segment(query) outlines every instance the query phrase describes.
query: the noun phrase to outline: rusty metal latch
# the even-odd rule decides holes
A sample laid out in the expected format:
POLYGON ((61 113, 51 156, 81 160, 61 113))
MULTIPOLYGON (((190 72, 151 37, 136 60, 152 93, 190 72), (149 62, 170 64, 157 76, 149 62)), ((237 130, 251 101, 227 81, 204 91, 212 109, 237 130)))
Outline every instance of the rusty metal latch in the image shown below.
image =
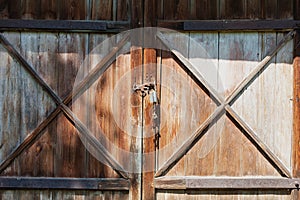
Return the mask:
MULTIPOLYGON (((150 95, 150 102, 151 100, 152 98, 152 101, 154 100, 154 95, 157 102, 156 91, 156 86, 155 82, 145 82, 147 83, 136 85, 138 84, 134 84, 133 87, 133 91, 136 92, 140 92, 142 97, 145 97, 146 95, 150 95), (153 94, 154 93, 156 94, 153 94)), ((152 102, 150 103, 154 103, 152 102)))
POLYGON ((134 84, 133 87, 133 91, 136 92, 140 92, 140 93, 143 98, 149 95, 149 100, 152 105, 153 105, 152 116, 152 126, 155 136, 154 140, 155 146, 158 150, 159 146, 159 141, 160 135, 159 131, 160 121, 160 109, 158 104, 159 104, 157 95, 156 84, 155 82, 145 82, 147 83, 136 85, 138 84, 134 84))

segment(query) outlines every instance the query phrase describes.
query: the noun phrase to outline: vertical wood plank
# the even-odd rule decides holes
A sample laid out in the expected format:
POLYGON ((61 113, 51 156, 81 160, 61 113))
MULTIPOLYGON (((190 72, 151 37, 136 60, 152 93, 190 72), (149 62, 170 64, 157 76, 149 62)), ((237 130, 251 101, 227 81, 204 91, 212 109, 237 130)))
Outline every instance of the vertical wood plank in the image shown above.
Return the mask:
POLYGON ((157 20, 163 20, 164 18, 164 0, 160 0, 162 1, 158 1, 156 5, 156 6, 157 12, 156 10, 157 16, 157 20))
POLYGON ((132 0, 131 2, 130 0, 130 12, 131 28, 135 28, 142 27, 143 25, 143 1, 136 0, 132 0))
MULTIPOLYGON (((133 172, 131 175, 131 180, 130 193, 129 195, 130 199, 141 199, 142 191, 141 192, 142 176, 142 165, 141 167, 142 159, 142 131, 143 131, 141 126, 142 122, 139 120, 143 119, 142 107, 138 106, 139 107, 131 107, 131 114, 133 119, 137 120, 138 126, 134 126, 132 129, 132 133, 137 137, 132 137, 130 143, 130 149, 132 153, 136 153, 136 156, 134 158, 132 168, 133 166, 133 172)), ((135 45, 137 44, 132 44, 130 52, 131 79, 131 85, 137 84, 141 84, 143 82, 142 75, 143 55, 143 51, 141 47, 135 45)), ((140 94, 134 93, 131 98, 131 102, 135 105, 142 105, 140 94)), ((141 37, 143 35, 138 35, 141 37)), ((137 38, 140 39, 142 38, 137 38)))
POLYGON ((62 114, 57 120, 56 139, 55 143, 56 145, 54 153, 54 176, 59 177, 85 177, 86 171, 85 149, 81 142, 80 138, 79 138, 75 129, 62 114))
MULTIPOLYGON (((272 87, 277 98, 274 102, 273 100, 274 114, 272 117, 273 126, 276 128, 275 135, 272 137, 270 133, 268 134, 270 138, 274 138, 274 149, 273 151, 278 158, 283 162, 288 169, 291 169, 291 161, 292 157, 290 152, 292 152, 292 137, 291 130, 293 130, 293 103, 291 99, 293 99, 293 41, 291 40, 280 50, 278 52, 275 59, 276 59, 275 72, 273 81, 275 82, 272 87)), ((282 40, 285 34, 283 33, 277 33, 277 44, 282 40)))
POLYGON ((218 18, 218 0, 196 0, 195 3, 197 5, 190 5, 191 9, 195 9, 196 16, 191 16, 191 19, 195 19, 199 20, 203 19, 208 20, 213 20, 218 18))
POLYGON ((259 0, 246 0, 246 6, 245 4, 246 8, 246 13, 245 17, 248 19, 258 19, 262 18, 261 13, 261 1, 259 0))
MULTIPOLYGON (((86 124, 89 129, 99 141, 102 141, 98 126, 99 125, 103 133, 114 145, 118 145, 115 140, 115 136, 124 135, 120 130, 116 128, 117 126, 114 122, 113 116, 111 114, 111 101, 113 98, 114 91, 113 90, 115 86, 113 80, 120 79, 114 72, 116 71, 112 68, 116 68, 115 63, 109 67, 92 87, 96 87, 97 94, 93 95, 89 90, 83 95, 87 95, 86 99, 84 103, 83 108, 89 107, 80 114, 79 119, 86 124), (90 113, 93 113, 91 109, 95 109, 97 116, 91 116, 90 113), (97 123, 93 123, 92 120, 98 120, 99 124, 97 123), (82 113, 86 111, 86 114, 82 113)), ((88 46, 89 50, 88 61, 88 65, 84 67, 86 67, 87 72, 96 66, 101 59, 112 47, 108 45, 101 45, 105 40, 109 38, 109 35, 91 34, 89 38, 89 44, 88 46)), ((90 151, 87 155, 88 166, 87 175, 89 177, 119 177, 110 167, 101 162, 100 158, 95 158, 90 151)), ((105 146, 105 142, 100 142, 105 146)), ((124 62, 120 65, 123 66, 124 62)), ((111 152, 111 149, 108 150, 111 152)))
POLYGON ((7 0, 1 0, 0 3, 0 18, 3 19, 7 19, 9 15, 7 7, 8 7, 8 3, 7 0))
POLYGON ((167 20, 185 20, 189 19, 189 5, 187 1, 181 0, 176 1, 168 0, 164 0, 164 19, 167 20))
POLYGON ((299 46, 300 42, 300 33, 298 30, 294 40, 294 60, 293 67, 294 71, 293 86, 294 95, 293 98, 293 176, 298 177, 300 177, 300 50, 299 46))
POLYGON ((279 1, 278 2, 278 18, 281 19, 293 19, 293 1, 289 0, 281 0, 279 1))
MULTIPOLYGON (((145 155, 153 154, 154 156, 155 150, 155 130, 153 129, 154 121, 153 114, 159 112, 153 109, 156 104, 150 102, 150 98, 149 95, 144 98, 144 109, 143 111, 144 115, 143 136, 143 153, 144 157, 143 161, 142 190, 143 190, 142 195, 142 199, 154 199, 155 193, 155 189, 153 185, 154 180, 155 166, 155 162, 154 157, 145 157, 145 155)), ((157 83, 157 78, 156 55, 156 49, 144 49, 144 72, 143 76, 144 81, 149 82, 153 82, 157 83)), ((152 38, 148 38, 146 42, 150 42, 152 38)))
POLYGON ((300 19, 300 0, 294 0, 293 3, 294 1, 293 7, 294 19, 296 20, 300 19))
POLYGON ((21 11, 22 5, 22 1, 18 0, 10 0, 12 1, 8 1, 8 8, 9 18, 12 19, 20 19, 22 14, 21 11))
POLYGON ((147 27, 152 27, 156 26, 156 19, 157 13, 158 11, 156 10, 157 0, 146 0, 144 3, 144 26, 147 27))
POLYGON ((62 0, 60 1, 59 2, 59 19, 66 20, 85 20, 87 15, 87 11, 86 4, 85 0, 62 0))
MULTIPOLYGON (((105 0, 107 1, 99 0, 92 0, 91 3, 91 19, 94 20, 113 20, 113 1, 111 0, 105 0)), ((124 6, 123 4, 122 6, 124 6)))
POLYGON ((125 21, 129 20, 129 12, 128 14, 129 10, 128 0, 117 0, 117 20, 120 21, 125 21))
MULTIPOLYGON (((1 55, 0 82, 1 86, 0 91, 0 108, 2 112, 0 114, 0 139, 2 147, 0 157, 2 161, 11 153, 21 141, 21 131, 24 126, 24 114, 21 105, 21 101, 23 96, 22 89, 22 85, 24 74, 21 74, 21 68, 20 64, 16 63, 12 57, 8 53, 6 49, 1 46, 1 55)), ((9 41, 14 44, 16 49, 20 51, 20 33, 5 33, 4 35, 7 39, 9 41)), ((13 174, 14 175, 18 175, 19 163, 15 162, 8 168, 3 173, 7 175, 13 174)))
POLYGON ((58 17, 58 6, 59 2, 56 0, 41 0, 40 6, 41 4, 40 11, 41 19, 57 19, 58 17))
MULTIPOLYGON (((56 88, 56 81, 54 77, 56 77, 56 54, 58 43, 56 35, 39 33, 35 34, 31 33, 23 33, 21 37, 23 41, 21 45, 22 49, 22 53, 27 61, 31 64, 42 78, 55 90, 56 88), (51 67, 47 64, 51 62, 52 63, 51 67)), ((29 149, 20 155, 19 159, 22 166, 20 170, 22 175, 43 176, 53 176, 53 137, 48 131, 52 129, 45 128, 46 133, 29 149), (31 166, 35 166, 34 170, 31 166)), ((27 122, 27 124, 33 124, 31 131, 55 108, 55 105, 47 94, 34 82, 32 83, 28 82, 26 87, 30 88, 34 88, 33 85, 37 85, 36 90, 31 92, 31 96, 25 99, 24 102, 25 113, 31 113, 28 118, 35 122, 27 122), (34 115, 37 118, 31 119, 34 115), (32 107, 27 105, 35 105, 32 107), (36 113, 31 112, 36 110, 36 113)))
POLYGON ((245 17, 245 1, 226 0, 225 0, 220 0, 220 18, 231 19, 240 19, 245 17))
POLYGON ((41 0, 26 0, 22 2, 22 19, 39 19, 40 17, 40 6, 41 0))
POLYGON ((262 2, 261 6, 262 12, 262 18, 265 19, 276 19, 277 17, 277 11, 278 7, 277 2, 279 1, 269 0, 263 0, 260 2, 262 2))
MULTIPOLYGON (((63 115, 58 119, 57 130, 57 142, 58 146, 55 150, 55 176, 85 177, 86 168, 85 149, 73 126, 69 122, 63 115), (72 166, 81 166, 75 168, 72 166)), ((87 36, 84 34, 59 34, 59 56, 57 60, 60 70, 58 76, 58 93, 62 99, 68 94, 72 91, 74 82, 79 68, 87 52, 86 46, 87 40, 87 36)))

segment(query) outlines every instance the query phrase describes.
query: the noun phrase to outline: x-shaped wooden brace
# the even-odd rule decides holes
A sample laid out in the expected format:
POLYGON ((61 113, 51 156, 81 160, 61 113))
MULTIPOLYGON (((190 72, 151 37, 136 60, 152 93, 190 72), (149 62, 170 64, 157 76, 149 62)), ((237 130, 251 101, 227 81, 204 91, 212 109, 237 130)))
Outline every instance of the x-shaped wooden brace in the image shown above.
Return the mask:
POLYGON ((197 142, 207 131, 211 126, 211 125, 217 121, 222 114, 226 113, 233 122, 242 128, 243 132, 255 146, 265 157, 278 171, 281 175, 287 177, 291 177, 289 170, 285 166, 274 154, 267 146, 258 136, 252 128, 230 107, 241 94, 246 87, 250 85, 260 72, 266 68, 266 66, 270 61, 276 54, 287 42, 293 38, 295 34, 293 30, 285 36, 272 52, 269 53, 250 73, 247 77, 240 82, 240 83, 224 101, 223 99, 218 93, 203 77, 192 63, 188 60, 179 52, 175 50, 172 46, 172 42, 167 39, 161 32, 157 34, 158 39, 167 47, 178 60, 194 77, 198 82, 208 93, 211 98, 215 101, 218 106, 216 110, 200 125, 196 131, 192 133, 190 137, 181 145, 177 151, 173 153, 169 159, 163 163, 162 167, 156 172, 155 176, 157 177, 165 175, 197 142))
POLYGON ((80 82, 67 96, 63 101, 39 75, 35 70, 22 56, 6 39, 1 33, 0 38, 0 42, 7 50, 11 56, 17 60, 42 87, 44 91, 46 91, 54 101, 57 105, 56 109, 29 135, 25 139, 0 165, 0 173, 7 168, 16 157, 21 154, 24 150, 28 148, 42 135, 43 131, 58 114, 62 112, 72 124, 77 129, 79 134, 94 148, 101 154, 106 161, 120 176, 124 178, 128 178, 128 174, 122 167, 113 157, 102 144, 98 141, 88 129, 74 114, 67 105, 71 104, 73 99, 77 98, 79 96, 95 82, 98 78, 111 64, 115 60, 115 56, 118 51, 123 47, 130 38, 128 32, 121 41, 119 41, 109 54, 106 55, 90 72, 85 79, 80 82))

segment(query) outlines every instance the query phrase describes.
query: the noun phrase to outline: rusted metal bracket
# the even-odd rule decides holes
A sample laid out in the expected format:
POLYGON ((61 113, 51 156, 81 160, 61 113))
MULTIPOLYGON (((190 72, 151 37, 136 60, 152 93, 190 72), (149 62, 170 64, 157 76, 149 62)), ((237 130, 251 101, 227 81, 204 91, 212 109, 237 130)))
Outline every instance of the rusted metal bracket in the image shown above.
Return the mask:
POLYGON ((145 82, 147 83, 139 84, 134 84, 132 89, 133 89, 134 92, 140 92, 142 97, 144 97, 148 94, 150 94, 150 91, 155 91, 156 89, 155 82, 145 82))

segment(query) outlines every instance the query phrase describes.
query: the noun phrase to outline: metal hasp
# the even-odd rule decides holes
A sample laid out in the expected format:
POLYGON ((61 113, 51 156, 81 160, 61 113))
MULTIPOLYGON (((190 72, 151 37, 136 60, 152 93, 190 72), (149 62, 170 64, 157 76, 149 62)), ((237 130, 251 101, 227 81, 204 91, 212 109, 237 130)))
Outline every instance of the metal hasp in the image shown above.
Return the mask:
POLYGON ((146 95, 156 91, 156 89, 155 82, 145 82, 147 83, 136 85, 138 84, 134 84, 133 87, 133 91, 136 92, 140 92, 142 97, 145 97, 146 95))
POLYGON ((160 111, 158 99, 156 89, 156 85, 155 81, 153 82, 148 82, 141 84, 138 85, 136 84, 133 85, 133 91, 136 92, 140 92, 140 94, 143 98, 149 95, 149 100, 152 105, 153 105, 152 114, 152 126, 155 136, 154 142, 157 149, 159 148, 159 140, 160 136, 159 132, 160 120, 160 111))

